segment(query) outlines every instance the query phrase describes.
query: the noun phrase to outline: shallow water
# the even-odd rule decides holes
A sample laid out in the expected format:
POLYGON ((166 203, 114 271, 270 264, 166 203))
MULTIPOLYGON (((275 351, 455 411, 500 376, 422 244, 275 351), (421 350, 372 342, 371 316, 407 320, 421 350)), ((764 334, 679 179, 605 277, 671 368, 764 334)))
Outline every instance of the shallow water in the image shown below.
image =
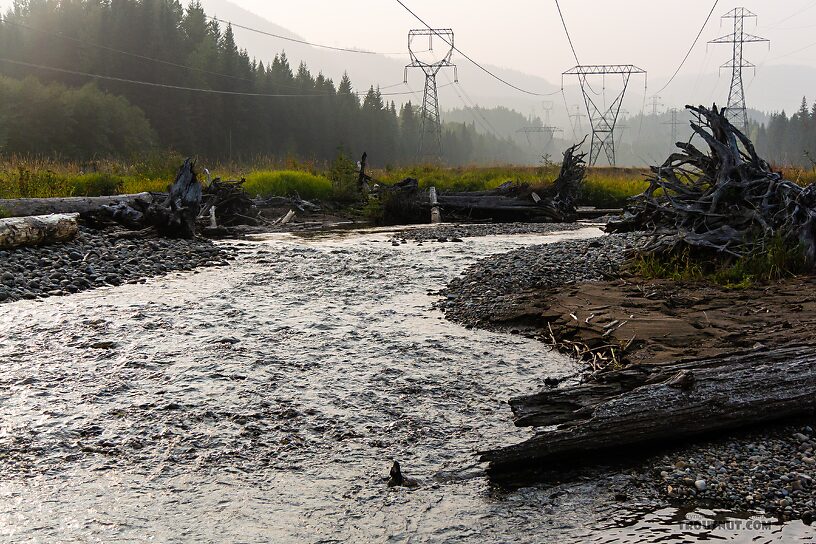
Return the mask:
POLYGON ((159 542, 375 541, 380 542, 653 542, 722 539, 735 542, 784 542, 811 535, 802 523, 761 528, 755 535, 743 528, 680 527, 684 513, 671 509, 641 513, 613 502, 604 478, 526 489, 503 495, 492 492, 474 452, 524 439, 531 431, 513 428, 505 399, 541 388, 545 377, 570 374, 577 368, 538 342, 514 336, 465 329, 447 321, 432 307, 437 291, 477 258, 531 244, 598 235, 597 228, 563 234, 471 238, 462 243, 391 244, 387 232, 346 233, 319 237, 274 236, 235 245, 241 253, 234 266, 152 279, 147 282, 40 301, 26 301, 0 306, 0 464, 0 538, 6 541, 159 542), (406 474, 421 481, 418 490, 390 489, 384 484, 392 458, 400 461, 406 474))

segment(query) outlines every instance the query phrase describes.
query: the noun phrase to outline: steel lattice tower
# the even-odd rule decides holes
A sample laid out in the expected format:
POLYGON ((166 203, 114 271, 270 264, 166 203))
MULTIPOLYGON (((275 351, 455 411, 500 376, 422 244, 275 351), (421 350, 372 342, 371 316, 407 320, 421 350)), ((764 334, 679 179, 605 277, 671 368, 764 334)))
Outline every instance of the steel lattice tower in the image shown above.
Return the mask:
POLYGON ((574 109, 574 113, 569 113, 570 120, 573 125, 573 131, 579 133, 583 132, 583 128, 581 120, 586 117, 580 110, 580 105, 575 105, 571 107, 574 109), (573 122, 573 118, 575 121, 573 122))
POLYGON ((661 97, 657 95, 654 95, 651 97, 652 115, 657 117, 659 108, 664 105, 661 101, 660 103, 661 97))
POLYGON ((421 121, 418 156, 421 161, 440 161, 442 157, 442 129, 438 97, 438 90, 436 76, 444 68, 454 68, 454 81, 458 83, 458 73, 455 65, 451 61, 454 48, 454 32, 450 29, 419 29, 409 31, 408 46, 411 63, 405 67, 405 80, 407 84, 408 68, 421 68, 425 76, 425 82, 421 115, 421 121), (433 52, 433 43, 434 37, 440 38, 445 44, 447 52, 441 60, 429 62, 420 58, 419 54, 433 52), (420 37, 428 37, 428 51, 415 51, 414 46, 414 40, 420 37))
POLYGON ((678 126, 684 123, 678 119, 679 111, 677 108, 672 108, 668 111, 671 115, 671 121, 662 123, 665 125, 671 125, 671 146, 674 147, 677 142, 678 138, 678 126))
POLYGON ((612 167, 616 164, 615 151, 615 140, 614 136, 616 124, 620 113, 622 104, 632 74, 646 74, 646 71, 632 65, 577 65, 562 74, 562 78, 566 75, 574 75, 578 76, 592 130, 589 165, 594 167, 602 151, 606 156, 609 163, 612 167), (598 105, 592 97, 595 93, 589 84, 588 80, 590 76, 601 76, 604 80, 604 88, 606 75, 620 75, 622 79, 622 89, 609 106, 598 105))
MULTIPOLYGON (((551 114, 554 104, 552 101, 543 101, 542 108, 544 112, 544 118, 543 125, 530 124, 519 129, 515 132, 524 134, 530 147, 534 145, 531 139, 531 134, 542 134, 544 138, 543 145, 544 149, 548 148, 554 141, 556 132, 563 132, 563 130, 550 124, 551 114)), ((530 118, 530 122, 533 123, 534 111, 530 118)))
POLYGON ((716 44, 729 43, 733 45, 732 60, 720 68, 732 68, 732 77, 727 107, 726 116, 733 125, 746 132, 748 128, 748 120, 742 73, 743 68, 751 68, 755 70, 756 66, 744 59, 743 54, 744 44, 754 42, 770 42, 766 38, 744 33, 744 22, 746 18, 757 18, 756 14, 742 7, 738 7, 724 15, 721 19, 733 19, 734 33, 710 41, 709 44, 716 44))

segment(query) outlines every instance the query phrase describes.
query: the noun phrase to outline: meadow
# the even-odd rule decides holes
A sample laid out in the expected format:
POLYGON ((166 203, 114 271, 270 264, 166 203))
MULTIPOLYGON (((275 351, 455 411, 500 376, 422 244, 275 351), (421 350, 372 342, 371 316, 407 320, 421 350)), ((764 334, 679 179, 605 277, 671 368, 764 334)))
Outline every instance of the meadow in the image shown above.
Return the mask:
MULTIPOLYGON (((144 191, 165 191, 183 158, 175 155, 157 154, 131 162, 117 161, 98 161, 83 163, 14 157, 0 161, 0 198, 94 196, 136 193, 144 191)), ((348 159, 339 159, 330 164, 259 159, 248 165, 222 164, 210 166, 211 176, 232 179, 246 178, 246 190, 253 196, 291 196, 296 194, 307 200, 348 200, 348 188, 356 183, 355 164, 348 159)), ((391 184, 409 177, 418 179, 422 188, 434 186, 440 191, 481 191, 493 189, 509 181, 528 184, 543 191, 557 178, 559 165, 550 164, 537 167, 500 165, 447 168, 433 165, 380 169, 369 172, 380 183, 391 184)), ((645 180, 648 170, 640 168, 595 167, 590 169, 578 204, 603 208, 618 208, 623 206, 628 198, 642 192, 647 186, 645 180)), ((816 181, 816 170, 788 169, 783 171, 786 178, 803 185, 816 181)))

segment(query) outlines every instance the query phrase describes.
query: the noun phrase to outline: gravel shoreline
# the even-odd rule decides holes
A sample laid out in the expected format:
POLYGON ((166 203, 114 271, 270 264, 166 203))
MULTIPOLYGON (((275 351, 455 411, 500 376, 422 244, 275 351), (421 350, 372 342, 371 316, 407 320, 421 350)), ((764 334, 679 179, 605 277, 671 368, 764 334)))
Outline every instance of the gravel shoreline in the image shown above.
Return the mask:
POLYGON ((192 240, 124 238, 115 236, 109 231, 101 231, 82 227, 76 239, 70 242, 53 245, 0 251, 0 303, 26 299, 37 299, 66 295, 110 285, 143 282, 148 278, 176 271, 185 271, 208 266, 227 266, 231 253, 204 238, 192 240))
POLYGON ((441 292, 445 298, 439 305, 448 319, 469 326, 483 325, 486 317, 504 305, 513 304, 513 295, 531 288, 553 287, 586 281, 599 281, 617 273, 625 260, 625 252, 633 246, 639 238, 638 234, 627 233, 608 235, 588 240, 574 240, 531 246, 505 254, 490 256, 465 270, 461 277, 455 279, 441 292))
POLYGON ((394 239, 407 240, 422 242, 427 241, 453 241, 460 239, 476 237, 506 235, 541 234, 551 234, 557 232, 572 231, 599 225, 594 223, 486 223, 482 224, 441 224, 437 226, 421 227, 402 230, 394 234, 394 239))
POLYGON ((787 424, 755 430, 734 431, 726 438, 692 444, 650 459, 643 471, 649 477, 640 480, 640 484, 651 488, 657 496, 671 503, 683 505, 711 505, 744 512, 761 511, 785 521, 801 519, 810 525, 816 516, 815 458, 816 440, 812 423, 787 424))
MULTIPOLYGON (((620 489, 622 496, 662 502, 678 506, 723 508, 731 511, 765 513, 785 521, 799 519, 810 525, 816 515, 816 436, 813 430, 816 422, 786 423, 748 431, 734 431, 719 439, 706 439, 687 445, 674 447, 630 465, 625 486, 620 489)), ((447 318, 467 326, 497 328, 488 322, 488 317, 517 300, 513 295, 528 289, 553 288, 577 282, 600 281, 616 274, 624 263, 626 250, 632 248, 640 235, 634 233, 608 235, 595 239, 559 242, 520 249, 509 253, 487 257, 467 269, 442 291, 443 299, 439 304, 447 318)))

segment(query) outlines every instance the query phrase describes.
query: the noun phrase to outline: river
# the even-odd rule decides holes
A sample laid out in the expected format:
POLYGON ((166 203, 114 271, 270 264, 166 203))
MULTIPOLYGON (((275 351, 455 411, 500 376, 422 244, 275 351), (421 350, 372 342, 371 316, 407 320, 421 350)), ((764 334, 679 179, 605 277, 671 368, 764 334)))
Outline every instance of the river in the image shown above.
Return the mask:
MULTIPOLYGON (((479 257, 532 244, 599 235, 594 227, 568 233, 467 238, 463 243, 392 244, 386 231, 348 232, 309 237, 280 234, 249 242, 225 242, 239 251, 234 266, 154 278, 144 284, 102 289, 65 297, 0 305, 0 463, 0 539, 12 542, 655 542, 678 541, 782 542, 813 537, 800 522, 757 529, 680 525, 686 514, 670 507, 646 511, 617 504, 604 483, 596 478, 502 493, 492 489, 477 461, 476 451, 523 440, 531 431, 514 428, 505 399, 543 387, 544 377, 575 373, 576 365, 540 343, 521 337, 467 329, 447 321, 433 307, 437 291, 479 257), (388 488, 385 480, 395 458, 419 488, 388 488)), ((705 520, 730 518, 721 513, 698 511, 705 520)))

